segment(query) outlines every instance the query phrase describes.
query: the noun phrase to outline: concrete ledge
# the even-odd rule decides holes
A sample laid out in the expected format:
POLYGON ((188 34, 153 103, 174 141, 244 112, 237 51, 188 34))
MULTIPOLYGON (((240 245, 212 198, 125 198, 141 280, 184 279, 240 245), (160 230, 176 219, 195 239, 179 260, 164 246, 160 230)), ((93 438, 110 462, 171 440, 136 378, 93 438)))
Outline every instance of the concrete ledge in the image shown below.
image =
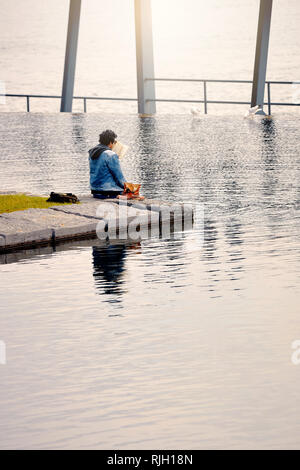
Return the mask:
POLYGON ((6 243, 6 240, 5 235, 0 234, 0 250, 1 248, 1 247, 5 247, 6 243))
POLYGON ((163 222, 164 220, 168 221, 170 216, 172 221, 177 221, 182 220, 183 216, 188 216, 188 214, 192 215, 192 208, 188 212, 187 206, 182 203, 177 203, 165 201, 161 201, 152 199, 146 199, 142 201, 134 200, 127 200, 129 201, 119 200, 118 204, 122 205, 123 203, 124 205, 128 204, 129 207, 131 207, 142 210, 146 210, 158 213, 160 218, 160 222, 163 222))
POLYGON ((183 220, 183 205, 151 200, 137 201, 131 200, 127 201, 114 199, 99 200, 88 196, 83 196, 79 198, 82 203, 63 206, 53 206, 47 209, 31 209, 9 213, 0 214, 0 252, 5 252, 21 248, 49 244, 64 240, 95 237, 103 239, 121 234, 120 238, 126 238, 131 231, 134 233, 152 226, 159 226, 168 221, 183 220))

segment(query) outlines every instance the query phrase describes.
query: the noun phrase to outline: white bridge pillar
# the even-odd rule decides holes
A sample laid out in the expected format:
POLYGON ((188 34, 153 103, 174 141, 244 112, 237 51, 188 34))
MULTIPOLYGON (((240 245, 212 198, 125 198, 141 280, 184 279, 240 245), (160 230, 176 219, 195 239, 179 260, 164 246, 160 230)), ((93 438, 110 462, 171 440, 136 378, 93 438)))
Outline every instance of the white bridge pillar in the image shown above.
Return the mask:
POLYGON ((138 110, 138 113, 142 115, 146 114, 147 115, 156 113, 156 106, 155 99, 155 82, 147 79, 154 78, 153 38, 152 33, 152 23, 151 0, 135 0, 135 19, 136 41, 136 55, 137 77, 138 110))
POLYGON ((254 71, 251 103, 251 107, 260 106, 256 114, 265 114, 263 110, 266 76, 269 43, 272 8, 273 0, 260 0, 260 5, 258 25, 254 71))
POLYGON ((65 57, 64 75, 63 82, 61 104, 61 112, 72 112, 73 95, 74 89, 74 85, 76 62, 77 49, 79 30, 80 16, 81 4, 81 0, 70 0, 69 17, 67 39, 65 57))

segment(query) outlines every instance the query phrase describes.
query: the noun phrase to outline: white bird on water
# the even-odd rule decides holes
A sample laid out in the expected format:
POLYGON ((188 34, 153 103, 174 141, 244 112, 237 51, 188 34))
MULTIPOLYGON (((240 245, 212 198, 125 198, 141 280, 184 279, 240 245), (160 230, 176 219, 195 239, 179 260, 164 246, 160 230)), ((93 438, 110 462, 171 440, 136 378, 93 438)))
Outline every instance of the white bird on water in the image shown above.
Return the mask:
POLYGON ((200 108, 194 107, 192 107, 190 111, 194 116, 198 116, 198 115, 202 114, 200 108))
POLYGON ((257 105, 248 109, 244 116, 244 118, 253 118, 255 114, 259 108, 259 106, 257 105))

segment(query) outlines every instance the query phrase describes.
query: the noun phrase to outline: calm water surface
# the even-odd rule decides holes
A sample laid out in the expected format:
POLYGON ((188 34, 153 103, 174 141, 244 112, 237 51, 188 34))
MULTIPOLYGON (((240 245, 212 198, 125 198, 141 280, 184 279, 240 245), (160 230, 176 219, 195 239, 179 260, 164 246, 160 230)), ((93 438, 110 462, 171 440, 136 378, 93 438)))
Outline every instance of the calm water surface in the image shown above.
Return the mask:
POLYGON ((199 119, 176 115, 141 120, 135 116, 83 115, 0 114, 0 190, 25 190, 45 194, 51 190, 70 191, 80 194, 88 192, 87 149, 96 143, 99 130, 109 127, 116 129, 121 140, 130 145, 130 152, 122 164, 128 180, 141 181, 144 195, 205 205, 204 243, 199 228, 165 239, 154 238, 133 244, 112 243, 104 246, 95 240, 9 255, 0 256, 1 292, 0 338, 7 346, 7 364, 0 367, 0 447, 6 448, 299 448, 300 430, 300 368, 291 363, 291 342, 300 338, 299 314, 300 272, 299 236, 300 170, 300 117, 283 115, 272 120, 247 121, 240 118, 210 116, 199 119))

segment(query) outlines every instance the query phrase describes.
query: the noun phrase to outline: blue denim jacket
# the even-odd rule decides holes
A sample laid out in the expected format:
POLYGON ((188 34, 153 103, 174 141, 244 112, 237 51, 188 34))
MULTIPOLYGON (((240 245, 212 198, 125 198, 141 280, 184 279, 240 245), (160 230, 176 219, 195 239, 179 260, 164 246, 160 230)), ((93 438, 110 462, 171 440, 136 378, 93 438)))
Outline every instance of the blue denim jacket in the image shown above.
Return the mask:
POLYGON ((103 191, 122 191, 124 187, 125 178, 122 171, 117 154, 112 151, 106 146, 97 146, 97 148, 92 149, 89 151, 90 155, 89 159, 90 171, 90 185, 92 190, 103 191), (92 154, 94 158, 91 157, 92 154))

